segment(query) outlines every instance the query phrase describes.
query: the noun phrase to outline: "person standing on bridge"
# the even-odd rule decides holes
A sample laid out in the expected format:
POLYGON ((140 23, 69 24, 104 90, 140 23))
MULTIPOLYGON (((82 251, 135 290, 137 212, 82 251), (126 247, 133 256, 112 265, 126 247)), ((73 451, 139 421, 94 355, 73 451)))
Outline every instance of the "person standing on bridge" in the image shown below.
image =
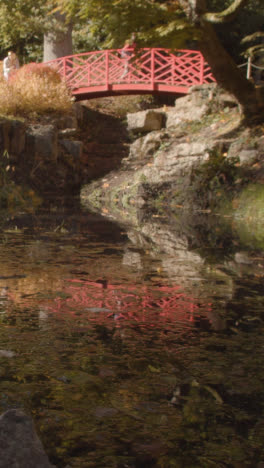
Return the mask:
POLYGON ((8 80, 14 71, 19 68, 19 62, 17 57, 15 53, 11 51, 9 51, 7 56, 3 61, 3 74, 5 79, 8 80))
POLYGON ((123 73, 120 78, 122 79, 128 74, 129 68, 129 61, 134 54, 135 49, 137 45, 136 44, 135 39, 136 41, 136 33, 132 33, 131 38, 126 41, 121 51, 121 58, 123 59, 124 65, 124 69, 123 73))

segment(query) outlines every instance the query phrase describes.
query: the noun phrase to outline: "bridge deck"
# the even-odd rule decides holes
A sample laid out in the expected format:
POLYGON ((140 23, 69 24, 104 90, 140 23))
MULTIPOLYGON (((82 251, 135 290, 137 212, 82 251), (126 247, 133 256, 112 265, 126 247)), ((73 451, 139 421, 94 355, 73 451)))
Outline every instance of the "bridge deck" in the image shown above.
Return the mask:
POLYGON ((77 101, 96 97, 123 94, 143 94, 163 93, 186 94, 192 86, 216 81, 215 80, 208 65, 199 51, 187 50, 178 50, 173 52, 167 49, 144 49, 136 51, 131 50, 129 57, 123 58, 121 49, 113 50, 107 50, 91 52, 59 58, 43 64, 55 67, 66 81, 77 101))

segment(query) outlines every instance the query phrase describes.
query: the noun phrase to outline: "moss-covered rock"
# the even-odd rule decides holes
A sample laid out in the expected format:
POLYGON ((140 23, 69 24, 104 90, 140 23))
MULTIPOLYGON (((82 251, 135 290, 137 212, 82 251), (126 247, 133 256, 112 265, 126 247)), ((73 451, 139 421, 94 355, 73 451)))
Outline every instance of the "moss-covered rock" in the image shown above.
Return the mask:
POLYGON ((257 183, 257 184, 250 183, 239 195, 232 203, 236 205, 233 211, 234 224, 239 235, 244 244, 251 248, 255 248, 264 249, 264 184, 257 183))

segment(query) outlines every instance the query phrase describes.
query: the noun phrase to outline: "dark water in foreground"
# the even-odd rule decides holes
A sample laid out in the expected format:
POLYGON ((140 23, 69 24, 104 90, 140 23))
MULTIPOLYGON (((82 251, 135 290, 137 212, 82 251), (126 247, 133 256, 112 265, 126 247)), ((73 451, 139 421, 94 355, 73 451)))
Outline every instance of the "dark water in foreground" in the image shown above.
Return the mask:
POLYGON ((170 467, 261 467, 264 462, 264 376, 263 369, 264 347, 264 317, 263 313, 264 253, 244 251, 229 232, 228 250, 226 240, 216 245, 213 257, 211 247, 193 242, 191 247, 186 236, 171 228, 153 222, 142 226, 142 231, 127 231, 99 216, 60 204, 33 215, 23 215, 2 222, 0 237, 0 411, 15 407, 22 408, 31 415, 50 459, 57 466, 113 468, 170 467))

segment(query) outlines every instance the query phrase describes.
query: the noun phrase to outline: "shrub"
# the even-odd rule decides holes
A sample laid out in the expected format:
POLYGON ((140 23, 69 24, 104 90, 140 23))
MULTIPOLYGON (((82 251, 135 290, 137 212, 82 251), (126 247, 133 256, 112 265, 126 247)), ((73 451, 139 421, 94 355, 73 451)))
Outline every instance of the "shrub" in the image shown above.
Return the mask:
POLYGON ((0 79, 0 111, 2 115, 29 117, 32 115, 42 115, 48 113, 63 113, 71 111, 72 101, 71 93, 66 84, 61 78, 58 72, 50 67, 32 63, 22 67, 11 76, 8 82, 3 78, 0 79))

